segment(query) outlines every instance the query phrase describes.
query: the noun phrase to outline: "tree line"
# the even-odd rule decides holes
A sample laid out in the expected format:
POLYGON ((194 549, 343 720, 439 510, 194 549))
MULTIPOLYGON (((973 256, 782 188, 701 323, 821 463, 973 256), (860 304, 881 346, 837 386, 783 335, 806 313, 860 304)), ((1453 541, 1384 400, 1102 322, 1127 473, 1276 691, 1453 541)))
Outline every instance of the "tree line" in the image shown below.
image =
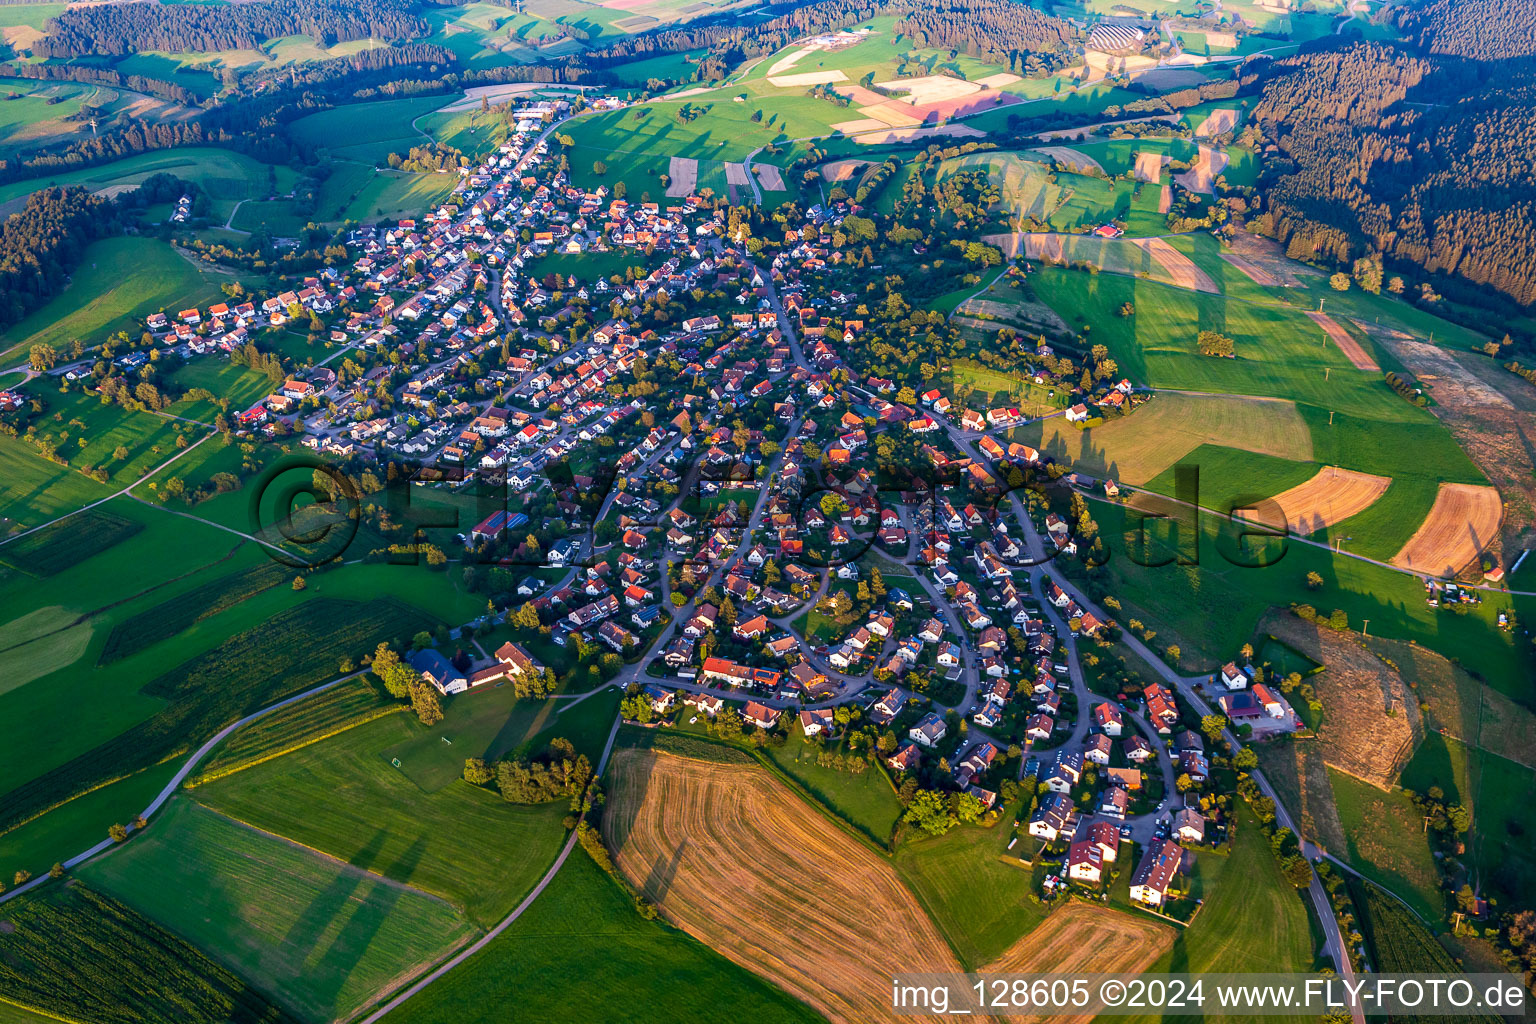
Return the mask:
POLYGON ((84 249, 92 240, 118 230, 119 213, 116 203, 93 196, 83 189, 51 187, 31 194, 22 210, 0 223, 0 325, 9 326, 57 294, 80 259, 84 249))

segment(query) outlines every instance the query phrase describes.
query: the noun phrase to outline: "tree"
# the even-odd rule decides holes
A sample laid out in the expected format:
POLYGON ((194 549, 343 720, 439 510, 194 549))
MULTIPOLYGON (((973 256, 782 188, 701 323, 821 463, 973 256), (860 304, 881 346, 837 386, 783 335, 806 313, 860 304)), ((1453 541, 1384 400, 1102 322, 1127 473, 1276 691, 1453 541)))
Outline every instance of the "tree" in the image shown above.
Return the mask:
POLYGON ((424 725, 432 725, 442 720, 443 712, 437 690, 418 675, 408 686, 413 710, 424 725))
POLYGON ((931 790, 919 790, 914 796, 903 815, 903 819, 931 835, 942 835, 948 832, 956 823, 949 813, 945 799, 941 793, 931 790))
POLYGON ((1257 756, 1251 748, 1247 747, 1242 747, 1234 757, 1233 762, 1234 766, 1242 770, 1250 771, 1258 766, 1258 761, 1257 756))
POLYGON ((1340 292, 1347 292, 1350 287, 1350 278, 1348 274, 1341 272, 1335 272, 1329 279, 1330 284, 1333 289, 1340 292))
POLYGON ((1306 585, 1309 590, 1318 591, 1324 586, 1324 578, 1316 570, 1307 572, 1306 581, 1306 585))
POLYGON ((1312 869, 1310 864, 1304 857, 1296 856, 1285 863, 1282 870, 1289 882, 1297 889, 1304 889, 1310 886, 1312 878, 1312 869))
POLYGON ((29 364, 34 371, 43 372, 51 369, 56 365, 58 357, 57 352, 51 344, 39 343, 30 347, 29 354, 29 364))
POLYGON ((1181 648, 1177 645, 1169 645, 1165 651, 1168 661, 1172 664, 1177 665, 1181 655, 1181 648))
POLYGON ((123 825, 119 823, 114 823, 109 828, 108 832, 111 839, 114 843, 120 843, 126 840, 128 836, 128 829, 123 825))
POLYGON ((482 758, 466 758, 463 776, 465 781, 477 786, 489 784, 495 777, 495 770, 482 758))
POLYGON ((1235 343, 1231 338, 1212 330, 1203 330, 1198 333, 1197 340, 1197 346, 1200 353, 1205 356, 1228 358, 1233 357, 1235 350, 1235 343))
POLYGON ((49 870, 49 877, 56 880, 62 878, 65 874, 65 870, 61 862, 55 862, 49 870))
MULTIPOLYGON (((380 643, 374 653, 371 670, 392 696, 398 699, 409 696, 412 680, 420 678, 418 674, 402 661, 397 653, 390 648, 387 643, 380 643)), ((426 641, 430 644, 430 635, 426 641)))
POLYGON ((307 587, 307 583, 302 576, 296 576, 292 582, 292 590, 297 591, 304 591, 307 587))
POLYGON ((1202 717, 1200 725, 1201 732, 1213 742, 1220 737, 1226 726, 1226 720, 1223 715, 1212 713, 1202 717))

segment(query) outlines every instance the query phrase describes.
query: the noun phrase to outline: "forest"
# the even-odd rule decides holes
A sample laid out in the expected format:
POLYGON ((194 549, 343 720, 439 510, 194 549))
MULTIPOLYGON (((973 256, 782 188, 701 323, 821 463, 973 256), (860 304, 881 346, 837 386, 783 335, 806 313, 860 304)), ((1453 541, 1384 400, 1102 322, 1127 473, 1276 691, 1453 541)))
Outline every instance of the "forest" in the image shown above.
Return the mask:
POLYGON ((1489 61, 1536 55, 1536 6, 1524 0, 1431 0, 1422 4, 1406 5, 1396 8, 1399 28, 1427 52, 1489 61))
POLYGON ((1318 255, 1341 264, 1373 252, 1448 279, 1493 289, 1526 306, 1536 301, 1536 175, 1528 155, 1536 148, 1536 89, 1529 71, 1485 77, 1485 68, 1470 61, 1407 52, 1389 44, 1359 42, 1341 47, 1312 50, 1274 61, 1264 75, 1253 118, 1265 137, 1279 148, 1281 157, 1265 160, 1264 183, 1268 206, 1253 225, 1287 244, 1292 255, 1318 255))
POLYGON ((15 323, 61 289, 90 241, 116 230, 118 211, 116 203, 98 198, 81 189, 53 187, 32 193, 23 210, 0 223, 0 326, 15 323))
POLYGON ((196 52, 257 48, 263 41, 290 35, 308 35, 324 47, 339 42, 371 38, 387 40, 420 38, 430 29, 405 0, 270 0, 262 3, 217 5, 191 4, 108 4, 73 7, 46 22, 46 35, 32 45, 35 55, 51 58, 71 58, 92 55, 113 56, 145 51, 196 52))
POLYGON ((895 24, 896 31, 912 38, 914 47, 954 50, 994 63, 1017 67, 1028 54, 1066 50, 1080 35, 1071 23, 1008 0, 944 0, 940 3, 919 8, 895 24))

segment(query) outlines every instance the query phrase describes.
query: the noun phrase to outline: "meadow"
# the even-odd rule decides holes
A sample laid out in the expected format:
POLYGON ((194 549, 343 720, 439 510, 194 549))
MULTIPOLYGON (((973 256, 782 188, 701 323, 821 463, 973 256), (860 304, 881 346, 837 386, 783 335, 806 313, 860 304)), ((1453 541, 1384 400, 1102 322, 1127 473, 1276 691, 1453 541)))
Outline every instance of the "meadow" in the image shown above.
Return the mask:
POLYGON ((1029 898, 1034 890, 1031 871, 1005 849, 1015 830, 1009 827, 1012 816, 1007 809, 994 827, 962 826, 941 837, 915 835, 904 838, 894 855, 893 866, 969 971, 995 960, 1046 917, 1044 908, 1029 898))
MULTIPOLYGON (((888 846, 896 823, 903 810, 890 783, 882 768, 870 765, 859 775, 818 764, 817 756, 824 749, 834 753, 844 753, 839 744, 830 743, 825 747, 807 741, 798 729, 791 729, 791 739, 783 746, 768 748, 763 753, 769 762, 788 776, 837 817, 850 824, 878 845, 888 846)), ((862 759, 862 753, 847 756, 862 759)))
MULTIPOLYGON (((425 727, 408 715, 396 714, 377 718, 310 745, 196 787, 196 798, 210 807, 343 860, 352 861, 371 843, 376 845, 376 860, 385 876, 441 896, 463 909, 469 919, 485 927, 498 920, 527 892, 551 862, 563 838, 562 819, 570 812, 565 800, 537 806, 510 805, 495 792, 452 780, 429 792, 391 762, 403 746, 432 743, 454 756, 461 772, 466 757, 479 755, 460 743, 444 744, 437 729, 425 727), (507 857, 465 855, 476 850, 511 852, 507 857)), ((564 735, 595 759, 602 742, 559 720, 539 734, 540 744, 564 735)), ((603 739, 612 720, 615 700, 594 697, 580 706, 603 725, 603 739)))
POLYGON ((83 880, 181 935, 283 1002, 296 1015, 315 1021, 341 1018, 406 980, 473 936, 473 929, 453 907, 440 899, 377 877, 403 867, 380 854, 371 839, 348 863, 332 859, 248 827, 182 797, 164 807, 143 835, 78 869, 83 880))
POLYGON ((100 509, 91 509, 62 522, 55 523, 12 541, 0 549, 0 563, 35 577, 50 576, 69 568, 129 538, 143 528, 141 522, 100 509))
POLYGON ((207 436, 208 431, 193 424, 186 424, 156 413, 129 410, 115 404, 103 405, 99 397, 76 391, 47 396, 47 413, 36 421, 35 450, 50 449, 73 470, 84 472, 94 469, 105 471, 107 483, 121 489, 131 485, 193 443, 207 436))
POLYGON ((1422 818, 1402 791, 1387 793, 1330 768, 1329 778, 1348 846, 1345 859, 1359 871, 1407 900, 1425 920, 1440 921, 1445 912, 1438 871, 1422 830, 1422 818))
POLYGON ((765 1024, 808 1024, 823 1018, 765 981, 664 921, 642 919, 625 889, 579 849, 574 851, 549 887, 515 923, 476 955, 386 1017, 388 1024, 435 1024, 448 1018, 466 1024, 502 1024, 506 1019, 508 998, 515 996, 519 1012, 532 1020, 586 1020, 593 1014, 593 1000, 605 993, 623 993, 623 1018, 631 1024, 666 1024, 698 1017, 700 1006, 709 1005, 711 1018, 724 1021, 748 1019, 765 1024))
POLYGON ((403 152, 431 141, 430 136, 415 126, 416 119, 431 113, 449 102, 451 97, 428 96, 349 104, 302 117, 291 124, 290 130, 298 141, 327 149, 333 157, 371 164, 379 162, 393 152, 403 152))
POLYGON ((124 329, 137 338, 146 315, 166 309, 178 310, 225 300, 221 287, 237 280, 234 276, 188 260, 166 242, 138 237, 113 237, 90 242, 66 286, 43 305, 0 333, 0 358, 22 359, 33 344, 50 344, 62 355, 76 339, 92 346, 106 340, 106 336, 124 329))

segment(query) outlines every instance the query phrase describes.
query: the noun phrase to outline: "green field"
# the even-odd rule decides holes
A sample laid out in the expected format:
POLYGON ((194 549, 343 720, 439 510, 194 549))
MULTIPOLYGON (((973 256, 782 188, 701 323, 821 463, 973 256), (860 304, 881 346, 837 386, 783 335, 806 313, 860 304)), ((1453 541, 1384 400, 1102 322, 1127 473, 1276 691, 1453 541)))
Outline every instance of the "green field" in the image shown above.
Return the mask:
POLYGON ((411 147, 427 144, 431 139, 413 124, 417 118, 435 111, 450 100, 441 96, 374 101, 344 105, 300 118, 289 126, 296 141, 326 149, 336 158, 354 160, 369 164, 381 161, 391 153, 408 151, 411 147))
POLYGON ((237 279, 205 265, 195 265, 165 242, 149 238, 115 237, 90 243, 66 288, 22 320, 0 333, 0 357, 21 361, 33 344, 50 343, 62 356, 75 340, 95 346, 120 329, 137 338, 142 331, 142 318, 155 311, 201 306, 227 298, 219 288, 237 279))
POLYGON ((68 468, 43 459, 31 445, 13 438, 0 436, 0 530, 7 534, 38 526, 68 512, 111 495, 114 490, 68 468))
MULTIPOLYGON (((770 761, 836 815, 882 846, 888 845, 896 822, 903 812, 899 802, 881 767, 870 766, 860 775, 817 764, 817 756, 824 748, 805 739, 798 729, 792 729, 790 739, 784 746, 769 748, 764 752, 770 761)), ((838 744, 828 744, 825 750, 842 752, 838 744)))
POLYGON ((419 891, 382 880, 376 875, 409 870, 410 850, 404 864, 379 852, 380 843, 366 841, 360 853, 344 864, 226 818, 188 799, 177 799, 161 810, 145 833, 111 854, 91 860, 78 871, 82 879, 185 937, 286 1004, 296 1015, 321 1020, 346 1016, 439 959, 472 936, 473 929, 452 905, 419 891))
POLYGON ((551 252, 530 263, 527 268, 529 280, 540 279, 550 273, 576 277, 580 282, 593 282, 600 278, 606 279, 616 275, 622 277, 629 267, 643 268, 643 260, 638 259, 630 252, 619 249, 606 252, 588 252, 576 254, 551 252))
POLYGON ((551 885, 514 924, 476 955, 389 1015, 389 1024, 437 1024, 448 1019, 464 1024, 504 1024, 512 1000, 520 1018, 544 1021, 588 1020, 594 1015, 593 1000, 618 995, 624 1005, 601 1010, 604 1019, 621 1019, 630 1024, 673 1024, 679 1020, 725 1022, 749 1019, 760 1024, 817 1021, 821 1018, 774 987, 678 930, 658 920, 646 921, 635 912, 631 897, 579 850, 574 851, 551 885))
MULTIPOLYGON (((197 799, 223 812, 349 862, 374 843, 379 866, 389 877, 447 898, 483 927, 499 919, 524 895, 551 862, 562 839, 561 821, 570 810, 564 801, 535 806, 511 805, 495 794, 451 779, 434 791, 424 790, 390 760, 398 752, 418 745, 425 752, 435 745, 462 770, 464 758, 486 752, 459 742, 444 744, 439 728, 426 729, 408 715, 381 717, 296 751, 196 788, 197 799), (466 851, 495 849, 508 856, 465 856, 466 851)), ((579 722, 557 722, 541 734, 540 742, 565 735, 594 757, 602 747, 579 722)), ((595 697, 579 706, 601 721, 603 739, 612 720, 614 701, 595 697)), ((521 736, 525 724, 502 713, 502 722, 521 736)))
POLYGON ((1404 793, 1397 791, 1389 794, 1337 771, 1329 770, 1329 778, 1348 845, 1348 861, 1364 874, 1407 899, 1426 920, 1440 920, 1444 914, 1444 901, 1440 891, 1439 875, 1422 829, 1422 818, 1404 793))
POLYGON ((1011 816, 1006 810, 1000 823, 992 827, 962 826, 941 837, 907 837, 898 848, 893 861, 895 868, 968 970, 975 970, 999 956, 1019 938, 1046 918, 1044 907, 1028 898, 1034 892, 1031 871, 1005 850, 1015 832, 1008 826, 1011 816))
MULTIPOLYGON (((89 510, 11 541, 0 549, 0 563, 35 577, 50 576, 69 568, 131 537, 143 528, 140 521, 97 508, 89 510)), ((66 614, 62 617, 67 621, 71 617, 66 614)))
POLYGON ((381 219, 398 219, 417 216, 431 209, 448 198, 458 177, 451 174, 416 174, 392 170, 350 160, 340 160, 331 165, 331 173, 321 184, 314 211, 308 214, 298 214, 291 199, 245 202, 235 212, 231 224, 234 229, 245 231, 262 229, 276 237, 298 236, 309 223, 336 224, 346 221, 369 222, 381 219))

